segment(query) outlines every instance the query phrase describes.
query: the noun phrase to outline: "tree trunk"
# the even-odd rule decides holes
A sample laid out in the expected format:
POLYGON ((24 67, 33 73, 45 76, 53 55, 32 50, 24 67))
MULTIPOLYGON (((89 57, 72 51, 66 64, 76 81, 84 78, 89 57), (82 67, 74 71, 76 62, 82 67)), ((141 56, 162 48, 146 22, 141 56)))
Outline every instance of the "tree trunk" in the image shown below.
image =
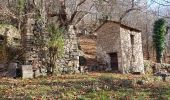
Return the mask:
POLYGON ((156 60, 157 58, 157 63, 162 63, 163 55, 162 57, 163 53, 160 57, 157 53, 156 60))

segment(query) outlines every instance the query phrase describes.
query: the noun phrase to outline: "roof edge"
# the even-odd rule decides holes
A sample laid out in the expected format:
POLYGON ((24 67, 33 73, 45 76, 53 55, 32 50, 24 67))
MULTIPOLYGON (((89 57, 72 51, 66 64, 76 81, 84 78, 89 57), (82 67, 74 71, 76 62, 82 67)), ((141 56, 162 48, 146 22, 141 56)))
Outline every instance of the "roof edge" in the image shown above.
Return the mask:
POLYGON ((118 22, 109 20, 107 20, 103 21, 103 23, 93 32, 96 32, 105 24, 109 22, 112 22, 120 25, 120 27, 127 29, 131 31, 139 32, 143 32, 142 31, 136 28, 131 27, 121 23, 122 22, 118 22))

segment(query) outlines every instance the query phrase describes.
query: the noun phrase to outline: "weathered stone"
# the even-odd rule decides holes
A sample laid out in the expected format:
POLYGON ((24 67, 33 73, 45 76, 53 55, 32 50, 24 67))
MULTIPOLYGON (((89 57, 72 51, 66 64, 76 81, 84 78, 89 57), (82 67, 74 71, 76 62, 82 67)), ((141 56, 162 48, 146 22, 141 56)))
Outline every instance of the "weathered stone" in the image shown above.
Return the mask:
POLYGON ((28 18, 26 25, 26 29, 25 40, 23 41, 27 42, 25 44, 25 48, 29 48, 25 50, 26 53, 24 55, 25 59, 23 60, 25 60, 25 64, 31 64, 34 59, 37 58, 38 58, 38 53, 36 53, 37 49, 36 47, 35 49, 35 42, 34 44, 35 38, 34 34, 33 31, 34 33, 34 28, 35 22, 34 18, 28 18))
POLYGON ((37 70, 33 73, 35 76, 35 77, 44 76, 48 75, 47 74, 47 72, 45 68, 41 68, 37 70))
POLYGON ((71 61, 68 62, 68 67, 74 67, 74 63, 71 61))
POLYGON ((23 79, 28 78, 33 78, 33 70, 32 65, 22 65, 22 77, 23 79))
POLYGON ((103 25, 97 32, 97 56, 98 62, 99 62, 105 65, 108 65, 109 68, 113 68, 111 69, 114 70, 114 68, 119 71, 123 73, 136 72, 144 73, 143 55, 142 48, 141 34, 139 30, 126 26, 122 24, 110 21, 109 21, 103 25), (112 58, 112 54, 117 55, 113 57, 115 58, 113 60, 112 58), (114 65, 110 63, 112 63, 113 61, 114 65))
POLYGON ((65 36, 65 40, 64 53, 65 55, 62 61, 59 62, 62 63, 63 66, 65 66, 64 68, 58 69, 66 73, 68 72, 69 73, 78 72, 79 70, 78 71, 79 65, 79 53, 78 44, 78 40, 76 34, 76 32, 73 25, 70 25, 69 28, 68 33, 67 35, 69 36, 65 36))
POLYGON ((16 77, 17 75, 17 63, 10 63, 8 69, 8 75, 6 76, 12 77, 16 77))

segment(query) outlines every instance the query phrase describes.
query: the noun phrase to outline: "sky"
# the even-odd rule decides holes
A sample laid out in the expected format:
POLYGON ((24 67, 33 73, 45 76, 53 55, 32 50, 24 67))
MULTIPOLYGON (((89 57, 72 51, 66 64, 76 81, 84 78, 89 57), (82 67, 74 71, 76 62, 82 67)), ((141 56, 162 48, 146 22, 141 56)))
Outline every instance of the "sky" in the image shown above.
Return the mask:
POLYGON ((154 11, 159 11, 159 14, 163 16, 168 16, 166 15, 170 16, 170 0, 148 0, 148 5, 149 9, 153 10, 154 11), (169 13, 168 14, 168 12, 169 12, 169 13))
MULTIPOLYGON (((167 5, 166 4, 170 5, 168 4, 170 4, 170 0, 148 0, 149 4, 150 3, 154 1, 159 3, 167 5)), ((156 3, 155 2, 155 4, 156 4, 156 3)))
POLYGON ((153 7, 156 6, 166 7, 170 7, 170 0, 148 0, 148 5, 152 5, 153 7))

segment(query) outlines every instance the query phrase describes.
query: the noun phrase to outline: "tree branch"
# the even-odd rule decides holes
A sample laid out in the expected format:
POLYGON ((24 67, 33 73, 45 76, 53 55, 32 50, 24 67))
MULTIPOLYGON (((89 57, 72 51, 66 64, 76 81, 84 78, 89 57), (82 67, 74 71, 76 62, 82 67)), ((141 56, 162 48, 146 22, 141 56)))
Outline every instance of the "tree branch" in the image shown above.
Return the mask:
POLYGON ((132 9, 127 9, 129 10, 125 11, 125 13, 120 17, 119 22, 122 22, 123 18, 129 13, 135 10, 141 10, 138 8, 130 8, 132 9))
POLYGON ((132 11, 136 10, 140 10, 140 8, 135 8, 135 0, 132 0, 131 3, 131 8, 125 11, 125 13, 123 13, 119 20, 120 24, 121 23, 123 19, 126 15, 132 11))
POLYGON ((86 0, 82 0, 79 4, 77 4, 76 8, 73 14, 71 16, 71 20, 70 18, 69 23, 72 23, 74 19, 78 12, 78 7, 82 5, 86 0))
MULTIPOLYGON (((90 13, 91 12, 82 11, 77 11, 77 13, 80 12, 84 12, 86 14, 80 18, 78 19, 80 20, 77 20, 76 24, 80 22, 86 15, 90 13)), ((89 11, 91 10, 94 5, 94 4, 90 7, 89 11)))

